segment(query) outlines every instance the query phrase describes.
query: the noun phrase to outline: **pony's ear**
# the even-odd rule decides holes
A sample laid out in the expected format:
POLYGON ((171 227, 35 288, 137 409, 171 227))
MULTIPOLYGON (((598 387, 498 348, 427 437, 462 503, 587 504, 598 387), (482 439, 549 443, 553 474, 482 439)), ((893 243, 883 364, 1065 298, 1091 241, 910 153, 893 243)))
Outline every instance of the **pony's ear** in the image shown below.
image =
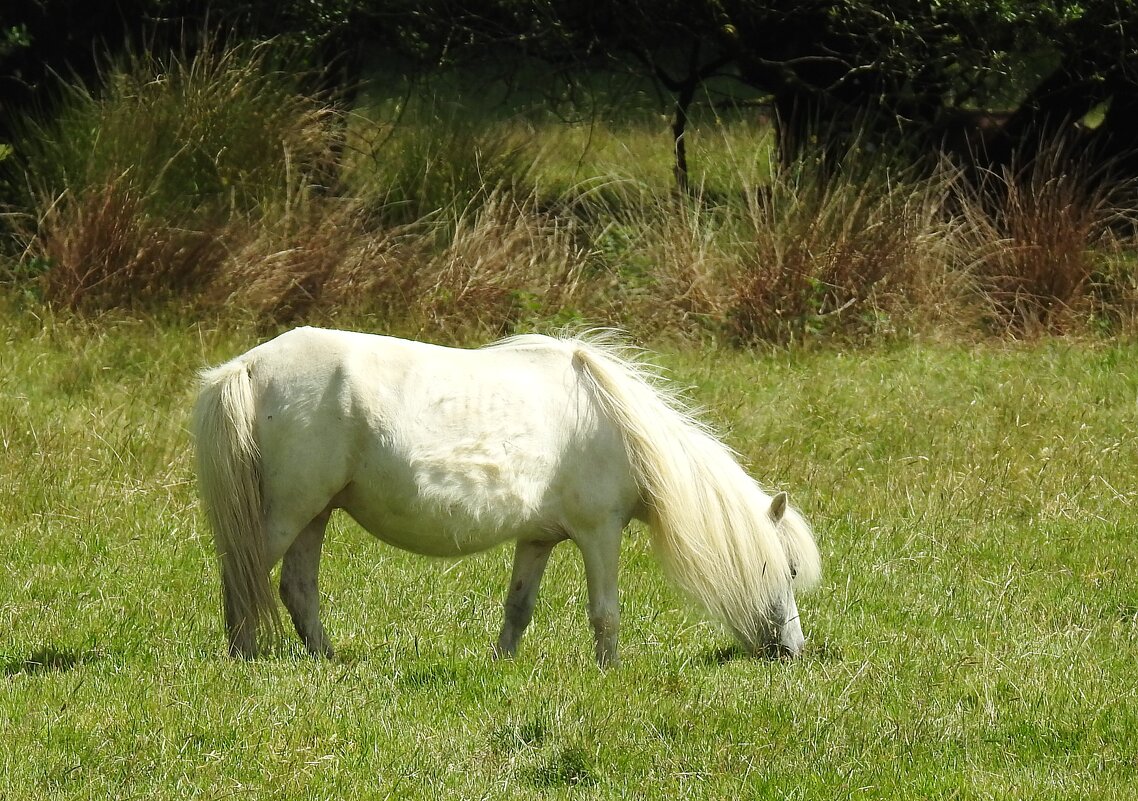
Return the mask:
POLYGON ((780 490, 772 499, 768 511, 768 515, 772 522, 779 523, 784 515, 787 508, 788 497, 786 492, 780 490))

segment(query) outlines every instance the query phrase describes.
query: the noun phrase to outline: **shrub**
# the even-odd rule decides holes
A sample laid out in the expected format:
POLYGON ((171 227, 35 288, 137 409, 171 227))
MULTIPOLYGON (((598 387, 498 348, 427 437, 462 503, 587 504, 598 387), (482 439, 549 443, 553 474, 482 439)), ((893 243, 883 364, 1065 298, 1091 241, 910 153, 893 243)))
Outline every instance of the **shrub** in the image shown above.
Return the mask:
POLYGON ((271 69, 265 51, 246 46, 220 48, 206 42, 194 55, 162 61, 138 56, 105 71, 103 90, 97 93, 79 85, 64 86, 65 99, 57 113, 47 121, 28 120, 10 160, 26 186, 28 214, 15 226, 26 258, 44 262, 43 289, 46 300, 73 308, 130 307, 175 293, 192 293, 213 278, 229 245, 224 239, 233 218, 254 221, 282 195, 329 180, 338 129, 331 106, 297 92, 293 80, 271 69))
POLYGON ((205 40, 194 52, 160 59, 148 55, 130 56, 104 70, 98 91, 79 84, 62 84, 63 101, 48 121, 27 120, 16 148, 18 166, 29 179, 34 200, 56 197, 65 190, 104 185, 125 175, 143 195, 151 211, 170 218, 212 216, 252 211, 267 197, 277 194, 292 173, 305 173, 311 182, 330 179, 337 114, 328 103, 300 92, 297 79, 273 68, 268 48, 245 45, 226 47, 205 40))
POLYGON ((53 303, 73 310, 89 311, 113 308, 145 306, 182 296, 214 273, 225 256, 224 244, 211 232, 172 227, 145 212, 145 200, 125 176, 101 186, 84 187, 76 194, 66 194, 43 213, 25 256, 47 266, 40 277, 43 296, 53 303))

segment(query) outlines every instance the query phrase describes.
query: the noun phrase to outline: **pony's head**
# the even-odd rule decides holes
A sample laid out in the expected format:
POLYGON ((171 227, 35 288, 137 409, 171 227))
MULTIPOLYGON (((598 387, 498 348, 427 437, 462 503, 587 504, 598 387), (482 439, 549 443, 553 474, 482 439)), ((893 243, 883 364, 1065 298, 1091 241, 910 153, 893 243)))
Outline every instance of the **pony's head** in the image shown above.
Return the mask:
POLYGON ((767 512, 768 517, 777 530, 790 570, 790 579, 781 592, 776 592, 770 606, 760 617, 760 622, 754 635, 740 638, 756 654, 778 657, 795 657, 800 655, 805 645, 805 639, 801 626, 794 590, 806 590, 815 585, 820 577, 820 558, 808 525, 798 513, 789 506, 787 494, 780 491, 772 497, 767 512))

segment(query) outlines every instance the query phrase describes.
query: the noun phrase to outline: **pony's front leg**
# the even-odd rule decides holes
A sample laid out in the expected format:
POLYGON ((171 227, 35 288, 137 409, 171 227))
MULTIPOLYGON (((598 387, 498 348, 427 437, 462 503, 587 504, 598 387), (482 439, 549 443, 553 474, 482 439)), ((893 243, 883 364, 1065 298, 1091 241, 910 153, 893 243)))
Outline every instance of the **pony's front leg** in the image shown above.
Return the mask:
POLYGON ((307 524, 284 554, 280 580, 280 596, 289 613, 298 634, 308 651, 315 656, 333 657, 333 651, 320 620, 318 578, 320 556, 329 515, 326 511, 307 524))
POLYGON ((496 658, 512 657, 516 652, 520 639, 531 620, 541 579, 556 541, 542 541, 520 540, 516 543, 510 586, 504 606, 504 620, 495 651, 496 658))
POLYGON ((622 527, 616 528, 594 533, 589 538, 574 538, 582 553, 586 575, 588 593, 589 619, 594 632, 597 664, 602 668, 619 666, 618 637, 620 615, 617 578, 622 527))

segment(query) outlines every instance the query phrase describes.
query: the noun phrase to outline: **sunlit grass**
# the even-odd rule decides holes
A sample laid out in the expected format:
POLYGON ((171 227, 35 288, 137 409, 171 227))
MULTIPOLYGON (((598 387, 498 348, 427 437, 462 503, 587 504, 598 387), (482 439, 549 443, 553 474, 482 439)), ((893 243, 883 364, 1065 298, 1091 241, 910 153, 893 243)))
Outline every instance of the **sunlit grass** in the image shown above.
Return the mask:
MULTIPOLYGON (((612 124, 601 121, 568 125, 550 123, 537 134, 537 155, 543 189, 547 187, 552 194, 606 182, 627 182, 661 192, 673 191, 676 183, 671 120, 661 117, 643 119, 639 124, 612 124)), ((757 113, 749 119, 738 114, 730 118, 715 118, 693 125, 687 136, 692 183, 703 190, 716 192, 741 191, 742 186, 764 186, 770 178, 770 130, 757 113)))
POLYGON ((332 524, 322 575, 328 628, 341 654, 335 662, 311 661, 298 649, 250 663, 225 659, 215 569, 191 481, 186 417, 195 370, 253 345, 262 336, 250 328, 176 321, 32 317, 8 306, 0 317, 0 578, 1 772, 6 798, 212 798, 236 792, 251 798, 626 797, 632 787, 640 798, 790 797, 1129 798, 1138 773, 1133 667, 1138 637, 1135 529, 1136 467, 1134 346, 1061 341, 1016 347, 914 344, 860 350, 735 351, 712 347, 663 350, 658 358, 700 403, 765 484, 786 488, 815 524, 825 561, 824 585, 800 603, 809 649, 794 664, 738 659, 727 635, 695 614, 664 581, 642 532, 632 531, 622 552, 622 668, 600 674, 593 663, 580 560, 570 544, 556 550, 532 627, 515 661, 489 659, 509 567, 508 548, 458 561, 429 561, 378 544, 343 517, 332 524))

